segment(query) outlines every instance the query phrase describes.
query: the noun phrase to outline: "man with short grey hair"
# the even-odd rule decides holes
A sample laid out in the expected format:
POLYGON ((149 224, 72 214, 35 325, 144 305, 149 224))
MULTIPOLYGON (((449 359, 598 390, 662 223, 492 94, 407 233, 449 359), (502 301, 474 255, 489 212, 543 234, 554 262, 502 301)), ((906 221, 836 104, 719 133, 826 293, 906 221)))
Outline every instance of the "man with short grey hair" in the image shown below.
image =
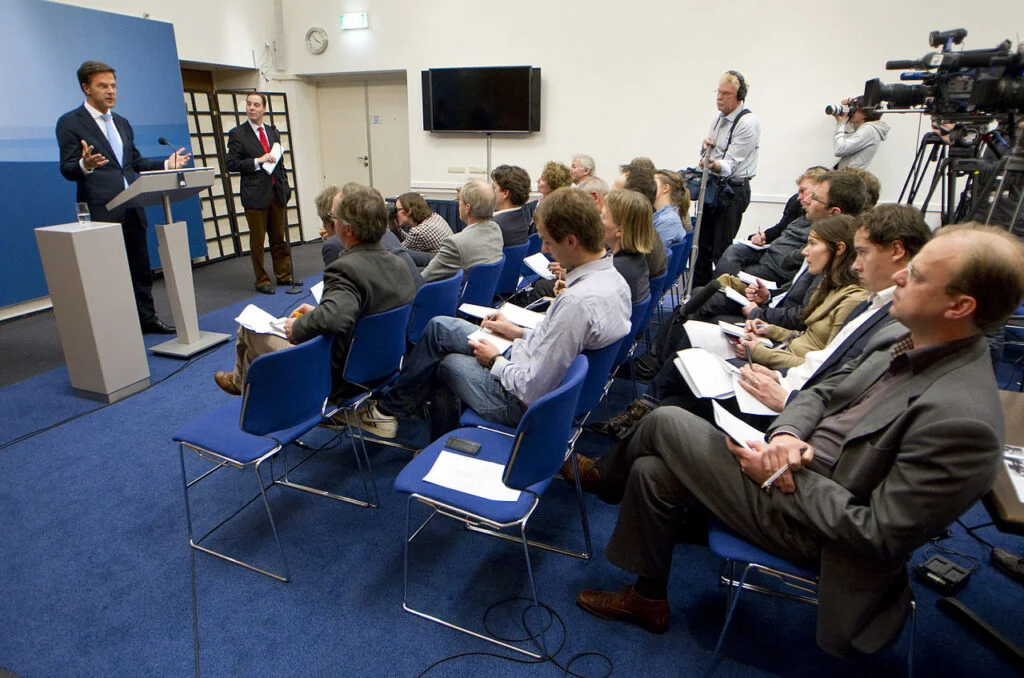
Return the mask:
POLYGON ((590 178, 595 178, 596 165, 594 160, 591 156, 583 154, 577 154, 572 157, 570 171, 573 181, 574 186, 579 187, 581 183, 590 178))
POLYGON ((477 179, 469 180, 461 189, 459 196, 459 218, 467 225, 463 230, 443 240, 437 254, 421 272, 425 283, 452 277, 458 270, 466 271, 476 265, 496 262, 502 256, 503 238, 500 227, 492 220, 495 204, 495 195, 490 183, 477 179))

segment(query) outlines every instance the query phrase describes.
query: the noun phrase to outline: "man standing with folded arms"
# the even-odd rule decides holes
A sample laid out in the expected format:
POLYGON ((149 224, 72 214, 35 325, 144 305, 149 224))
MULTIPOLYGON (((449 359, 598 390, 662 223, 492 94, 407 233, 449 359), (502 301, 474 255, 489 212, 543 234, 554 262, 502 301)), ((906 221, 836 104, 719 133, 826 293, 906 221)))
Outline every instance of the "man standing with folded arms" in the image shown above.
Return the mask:
POLYGON ((192 157, 182 147, 165 160, 144 158, 135 146, 133 129, 127 120, 111 110, 117 103, 116 75, 113 68, 101 62, 85 61, 77 71, 78 80, 85 99, 83 105, 63 115, 57 122, 56 134, 60 150, 60 171, 65 178, 77 184, 77 202, 87 202, 92 220, 120 223, 141 327, 144 333, 172 334, 176 328, 161 321, 156 315, 152 293, 153 277, 147 242, 147 221, 143 209, 119 207, 109 211, 105 205, 137 179, 142 171, 183 168, 192 157))
POLYGON ((250 251, 254 270, 256 291, 265 294, 274 294, 275 290, 264 267, 264 239, 269 236, 274 275, 278 285, 290 285, 292 281, 290 249, 286 236, 286 208, 291 192, 280 150, 274 151, 274 145, 280 143, 280 134, 274 126, 264 121, 267 99, 266 94, 255 92, 246 96, 246 113, 248 121, 230 130, 228 137, 226 164, 228 171, 241 173, 240 195, 249 229, 250 251), (262 166, 267 162, 275 166, 269 175, 262 166))

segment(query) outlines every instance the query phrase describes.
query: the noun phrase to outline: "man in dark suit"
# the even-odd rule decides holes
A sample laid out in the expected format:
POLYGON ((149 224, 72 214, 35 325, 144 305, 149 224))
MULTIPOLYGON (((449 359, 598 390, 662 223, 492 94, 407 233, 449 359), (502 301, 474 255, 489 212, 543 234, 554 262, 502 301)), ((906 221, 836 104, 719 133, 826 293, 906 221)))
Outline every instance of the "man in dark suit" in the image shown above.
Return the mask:
POLYGON ((531 183, 529 175, 523 168, 516 166, 500 165, 491 172, 491 185, 495 195, 496 201, 493 219, 501 228, 503 239, 503 247, 525 244, 529 236, 530 222, 523 207, 529 198, 531 183))
POLYGON ((999 228, 971 225, 943 229, 894 279, 896 288, 891 312, 910 332, 888 350, 870 352, 793 398, 768 430, 767 442, 747 441, 744 448, 704 421, 678 408, 659 408, 597 466, 587 459, 579 471, 586 488, 623 505, 606 553, 611 562, 638 575, 637 583, 618 592, 582 591, 576 602, 599 617, 631 621, 655 633, 666 630, 669 618, 667 588, 673 548, 680 536, 701 534, 711 513, 744 539, 776 555, 819 572, 817 643, 830 654, 873 653, 892 640, 902 627, 911 598, 905 563, 913 552, 973 504, 989 489, 1001 462, 1003 427, 1001 409, 984 334, 1003 323, 1024 296, 1024 245, 999 228), (768 477, 782 469, 773 492, 762 489, 768 477))
POLYGON ((335 214, 336 231, 345 247, 339 256, 324 270, 324 291, 319 305, 302 304, 296 311, 299 315, 288 319, 285 328, 287 339, 268 334, 259 334, 241 326, 238 331, 234 372, 216 372, 215 379, 216 384, 231 395, 239 395, 248 365, 258 356, 309 340, 320 335, 335 336, 331 365, 333 382, 331 400, 337 402, 357 393, 358 389, 341 378, 343 372, 353 328, 361 315, 380 313, 411 302, 416 290, 407 264, 382 248, 379 241, 387 229, 387 209, 380 193, 370 187, 360 187, 347 195, 335 214))
POLYGON ((286 236, 286 208, 291 192, 282 158, 283 150, 274 145, 280 143, 280 134, 274 126, 264 121, 267 99, 265 94, 253 92, 246 97, 247 122, 235 127, 229 132, 226 161, 227 171, 241 173, 240 196, 249 229, 250 249, 257 291, 266 294, 273 294, 274 290, 264 266, 264 240, 268 235, 275 278, 278 285, 291 285, 293 275, 290 257, 290 249, 286 236), (274 165, 270 175, 265 171, 264 164, 274 165))
POLYGON ((138 314, 143 332, 168 334, 176 331, 157 317, 152 296, 153 278, 146 237, 147 221, 143 209, 119 207, 109 211, 105 205, 136 179, 141 171, 182 168, 188 163, 191 155, 181 148, 165 160, 143 158, 135 145, 132 127, 126 119, 111 111, 117 102, 116 73, 110 66, 97 61, 85 61, 78 70, 77 75, 85 100, 83 105, 61 116, 56 125, 56 135, 60 150, 60 169, 63 177, 77 183, 77 201, 88 203, 92 220, 121 223, 138 314))

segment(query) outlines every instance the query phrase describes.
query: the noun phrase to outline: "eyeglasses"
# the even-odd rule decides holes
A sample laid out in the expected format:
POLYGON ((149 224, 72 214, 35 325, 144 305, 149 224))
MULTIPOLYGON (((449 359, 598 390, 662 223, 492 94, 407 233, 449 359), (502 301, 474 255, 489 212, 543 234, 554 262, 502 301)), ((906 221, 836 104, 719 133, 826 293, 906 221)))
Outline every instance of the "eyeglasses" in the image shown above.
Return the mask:
MULTIPOLYGON (((931 282, 929 279, 922 275, 918 269, 914 265, 913 260, 906 265, 905 272, 909 280, 912 279, 917 283, 924 284, 931 282)), ((970 295, 969 293, 954 284, 951 282, 943 286, 946 294, 950 296, 959 295, 970 295)))
POLYGON ((821 199, 813 192, 809 196, 811 200, 819 203, 823 205, 827 208, 834 207, 831 203, 821 199))

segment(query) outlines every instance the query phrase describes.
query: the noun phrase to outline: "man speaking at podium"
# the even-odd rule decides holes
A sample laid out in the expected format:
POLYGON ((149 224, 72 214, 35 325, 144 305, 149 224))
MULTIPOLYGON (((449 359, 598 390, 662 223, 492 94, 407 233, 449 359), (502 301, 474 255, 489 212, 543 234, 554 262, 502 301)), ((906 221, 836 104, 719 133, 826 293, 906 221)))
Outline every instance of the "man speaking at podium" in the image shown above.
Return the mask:
POLYGON ((172 334, 176 329, 157 318, 152 293, 153 278, 147 243, 147 221, 143 209, 119 207, 109 211, 105 205, 136 179, 142 171, 183 168, 192 156, 181 147, 165 160, 144 158, 135 146, 133 129, 125 118, 111 111, 117 100, 116 76, 113 68, 101 62, 85 61, 78 70, 77 75, 85 100, 83 105, 61 116, 56 125, 56 134, 60 150, 60 170, 65 179, 77 182, 77 201, 87 203, 93 221, 121 223, 125 246, 141 328, 144 333, 172 334))

